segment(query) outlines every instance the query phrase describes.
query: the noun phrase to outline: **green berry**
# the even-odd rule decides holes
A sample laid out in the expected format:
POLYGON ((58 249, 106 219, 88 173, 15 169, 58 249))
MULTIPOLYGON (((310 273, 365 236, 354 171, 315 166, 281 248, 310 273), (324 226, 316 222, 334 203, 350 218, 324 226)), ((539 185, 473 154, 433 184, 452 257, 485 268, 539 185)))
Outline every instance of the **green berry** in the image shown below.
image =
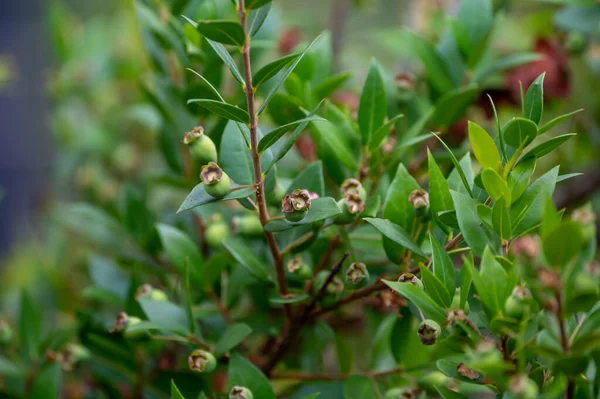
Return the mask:
POLYGON ((135 316, 129 316, 128 319, 126 328, 124 334, 126 338, 131 339, 135 339, 147 336, 148 332, 144 330, 138 330, 130 331, 129 329, 133 326, 143 321, 139 318, 135 316))
POLYGON ((202 166, 200 173, 200 176, 205 188, 206 192, 213 197, 218 198, 224 197, 230 190, 230 184, 231 184, 229 176, 214 162, 210 162, 206 165, 202 166))
POLYGON ((232 221, 232 226, 233 230, 243 236, 248 237, 255 237, 263 235, 263 227, 258 216, 254 213, 250 214, 246 214, 240 217, 234 217, 232 221))
POLYGON ((213 248, 221 248, 225 239, 229 237, 230 234, 228 226, 225 222, 220 220, 209 223, 206 228, 205 233, 205 237, 207 244, 213 248))
POLYGON ((279 185, 277 185, 273 191, 267 194, 267 201, 270 205, 275 206, 279 206, 285 194, 285 190, 279 185))
POLYGON ((506 300, 504 309, 507 316, 512 318, 519 319, 523 318, 524 311, 526 306, 529 306, 531 295, 530 291, 526 288, 521 286, 516 286, 513 290, 512 294, 506 300))
POLYGON ((248 388, 240 386, 234 386, 230 392, 229 397, 229 399, 253 399, 253 395, 251 391, 248 388))
POLYGON ((288 272, 292 273, 302 280, 306 280, 312 277, 312 269, 304 261, 302 256, 296 256, 288 261, 287 266, 288 272))
POLYGON ((522 374, 516 374, 510 378, 508 386, 508 390, 518 399, 534 399, 539 397, 539 389, 537 384, 526 375, 522 374))
POLYGON ((187 145, 192 158, 197 161, 202 165, 208 164, 210 162, 216 162, 218 156, 216 147, 213 141, 208 136, 204 134, 204 129, 200 126, 195 128, 190 132, 186 133, 184 137, 183 143, 187 145))
POLYGON ((433 345, 437 340, 441 331, 440 325, 434 321, 429 319, 424 319, 421 323, 418 328, 418 336, 421 342, 425 345, 433 345))
POLYGON ((310 193, 304 189, 296 189, 290 194, 285 195, 282 200, 282 211, 286 219, 291 222, 298 222, 302 220, 310 209, 311 201, 310 193))
POLYGON ((212 353, 200 349, 196 349, 190 354, 188 358, 188 363, 191 370, 202 373, 203 372, 211 373, 215 369, 217 364, 216 359, 212 353))

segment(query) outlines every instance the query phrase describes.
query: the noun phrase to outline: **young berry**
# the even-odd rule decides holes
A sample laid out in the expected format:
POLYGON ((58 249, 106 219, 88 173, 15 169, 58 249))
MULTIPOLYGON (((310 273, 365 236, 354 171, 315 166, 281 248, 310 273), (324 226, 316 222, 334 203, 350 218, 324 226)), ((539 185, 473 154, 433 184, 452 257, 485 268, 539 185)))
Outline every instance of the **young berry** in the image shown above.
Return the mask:
POLYGON ((299 222, 305 217, 306 213, 310 208, 311 202, 311 196, 307 189, 296 189, 290 194, 285 195, 282 200, 282 211, 284 214, 286 219, 291 222, 299 222))
POLYGON ((205 372, 209 373, 213 371, 216 367, 216 360, 213 354, 204 350, 197 349, 190 354, 188 358, 188 363, 191 370, 202 373, 205 372))
POLYGON ((215 162, 210 162, 206 165, 202 166, 200 173, 200 176, 205 188, 206 192, 213 197, 218 198, 224 197, 230 191, 230 178, 215 162))
POLYGON ((202 165, 217 161, 217 150, 213 141, 206 134, 205 136, 203 127, 199 126, 185 134, 183 141, 184 144, 188 146, 191 157, 202 165))

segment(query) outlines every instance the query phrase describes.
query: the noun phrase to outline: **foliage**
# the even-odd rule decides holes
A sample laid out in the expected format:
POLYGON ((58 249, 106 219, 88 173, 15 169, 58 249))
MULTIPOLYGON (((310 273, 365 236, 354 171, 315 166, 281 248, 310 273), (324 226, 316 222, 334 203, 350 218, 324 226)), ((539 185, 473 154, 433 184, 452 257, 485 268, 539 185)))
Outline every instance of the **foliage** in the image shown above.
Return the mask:
MULTIPOLYGON (((15 324, 0 323, 0 392, 8 397, 68 397, 163 398, 311 398, 430 397, 461 398, 488 393, 507 398, 597 397, 599 390, 599 275, 596 254, 594 214, 588 206, 566 215, 550 201, 557 185, 571 177, 554 165, 535 177, 537 163, 575 135, 570 133, 539 142, 571 113, 548 121, 544 116, 544 73, 522 91, 520 111, 501 123, 494 107, 493 127, 470 121, 465 126, 470 151, 448 145, 450 131, 485 90, 487 81, 510 66, 532 59, 526 54, 513 54, 513 64, 488 54, 496 17, 491 1, 462 0, 457 17, 449 19, 437 46, 415 34, 408 40, 425 68, 421 86, 409 79, 390 84, 389 71, 372 59, 355 108, 335 96, 347 82, 348 73, 332 74, 328 32, 274 60, 268 33, 271 1, 201 2, 178 0, 158 8, 150 1, 135 2, 143 49, 121 78, 128 82, 143 70, 142 93, 124 115, 112 98, 104 99, 104 118, 119 130, 125 122, 141 124, 144 135, 129 137, 125 148, 117 134, 102 136, 105 126, 85 126, 83 140, 73 128, 65 139, 66 153, 94 137, 103 149, 86 160, 78 176, 84 201, 59 207, 53 215, 76 247, 84 247, 89 281, 71 324, 49 325, 34 294, 23 292, 15 324), (333 347, 338 365, 325 364, 333 347), (115 176, 102 176, 107 161, 115 176), (365 324, 358 335, 357 314, 365 324)), ((85 104, 77 103, 80 92, 55 111, 66 126, 73 108, 88 111, 99 106, 92 90, 85 104)), ((57 96, 74 90, 59 75, 54 89, 57 96)), ((60 26, 64 10, 58 7, 54 16, 60 26)))

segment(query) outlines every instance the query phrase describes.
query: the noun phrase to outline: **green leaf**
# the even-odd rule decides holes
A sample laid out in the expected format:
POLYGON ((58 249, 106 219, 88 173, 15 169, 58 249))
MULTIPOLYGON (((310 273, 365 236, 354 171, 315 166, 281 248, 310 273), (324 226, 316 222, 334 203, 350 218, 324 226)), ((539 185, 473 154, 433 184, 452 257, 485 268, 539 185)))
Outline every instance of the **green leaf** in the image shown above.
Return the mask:
POLYGON ((38 399, 59 399, 59 393, 61 385, 61 374, 60 363, 48 364, 42 366, 38 374, 36 375, 31 387, 30 392, 28 397, 38 399))
POLYGON ((360 129, 363 144, 368 144, 374 134, 383 124, 387 110, 387 99, 380 70, 376 61, 372 60, 370 66, 363 88, 360 99, 360 103, 358 111, 358 122, 360 129))
POLYGON ((391 127, 404 115, 400 114, 391 119, 380 127, 373 133, 371 141, 370 140, 369 150, 372 151, 376 150, 383 141, 385 137, 389 135, 391 127))
POLYGON ((171 387, 170 398, 173 399, 185 399, 175 384, 175 383, 172 379, 171 381, 171 387))
MULTIPOLYGON (((256 191, 252 188, 245 188, 233 190, 228 193, 222 198, 216 198, 207 194, 203 183, 199 183, 193 188, 181 205, 177 212, 178 213, 192 209, 196 207, 220 201, 225 201, 245 198, 253 195, 256 191)), ((239 186, 235 184, 232 184, 231 190, 239 186)))
POLYGON ((450 126, 464 115, 468 107, 473 104, 479 95, 480 91, 480 87, 476 85, 471 85, 459 88, 446 93, 435 102, 435 110, 431 119, 435 126, 444 127, 450 126))
POLYGON ((567 221, 561 223, 542 237, 544 253, 546 259, 552 266, 567 266, 568 262, 580 252, 584 244, 584 240, 581 226, 578 222, 572 221, 567 221))
POLYGON ((42 309, 34 303, 28 292, 24 291, 23 290, 21 298, 21 306, 19 320, 20 343, 25 354, 25 358, 28 360, 36 359, 39 354, 42 330, 42 309))
POLYGON ((307 123, 315 121, 326 121, 325 119, 314 116, 301 119, 276 128, 264 136, 260 141, 258 145, 258 151, 261 153, 272 146, 274 144, 288 131, 297 126, 306 122, 307 123))
POLYGON ((267 169, 265 173, 269 171, 275 164, 285 156, 294 145, 295 142, 301 133, 305 130, 309 123, 308 118, 312 118, 321 106, 323 102, 322 100, 313 110, 308 113, 306 118, 304 119, 305 121, 298 125, 292 133, 286 140, 279 148, 273 159, 267 169))
POLYGON ((322 198, 325 194, 325 185, 324 180, 323 165, 321 161, 317 161, 307 166, 297 174, 294 180, 289 185, 286 190, 286 194, 290 194, 297 189, 304 189, 317 194, 322 198))
POLYGON ((199 33, 209 39, 222 44, 235 45, 239 47, 243 46, 245 42, 246 36, 242 27, 239 23, 231 21, 221 20, 207 20, 205 21, 199 21, 196 28, 199 33))
POLYGON ((436 365, 440 372, 451 378, 464 382, 475 384, 483 384, 484 376, 480 374, 479 378, 473 379, 468 378, 458 373, 458 367, 462 362, 460 358, 460 360, 453 358, 445 358, 437 361, 436 365))
POLYGON ((507 205, 511 205, 511 192, 509 188, 507 183, 499 173, 492 169, 487 169, 483 170, 482 175, 482 179, 484 186, 490 197, 494 202, 498 201, 501 197, 505 198, 507 205))
POLYGON ((298 55, 298 56, 288 68, 283 71, 279 78, 264 99, 257 113, 259 115, 264 111, 271 100, 275 94, 279 89, 289 75, 291 74, 298 64, 313 45, 321 36, 320 35, 315 39, 307 46, 303 52, 298 55))
POLYGON ((230 360, 228 370, 228 379, 229 391, 234 385, 247 387, 253 394, 253 397, 259 399, 277 399, 268 380, 262 372, 242 356, 236 353, 233 353, 230 360))
POLYGON ((533 148, 525 154, 521 159, 524 160, 531 158, 540 158, 550 153, 572 137, 578 135, 575 133, 569 133, 552 138, 545 142, 540 144, 533 148))
POLYGON ((477 201, 463 194, 451 190, 451 194, 456 208, 458 222, 462 233, 466 242, 471 248, 476 255, 481 256, 486 246, 489 245, 497 252, 501 246, 498 237, 489 229, 483 225, 477 213, 477 201))
POLYGON ((468 301, 470 290, 472 284, 472 280, 471 269, 468 267, 462 266, 460 274, 460 305, 461 309, 464 309, 465 305, 468 301))
POLYGON ((464 265, 470 268, 472 278, 480 300, 488 319, 491 320, 502 314, 504 308, 504 304, 508 295, 505 296, 505 286, 508 280, 508 276, 502 266, 495 260, 493 255, 490 250, 486 248, 481 261, 481 270, 477 271, 473 265, 469 262, 464 265))
POLYGON ((543 85, 545 74, 544 72, 536 78, 534 82, 529 87, 525 96, 524 109, 523 117, 527 118, 533 122, 537 125, 541 120, 543 112, 543 85))
POLYGON ((207 39, 207 41, 209 44, 221 59, 231 72, 235 79, 243 85, 246 83, 234 60, 231 56, 227 49, 221 44, 211 40, 207 39))
POLYGON ((219 165, 229 176, 236 184, 243 185, 252 185, 254 181, 252 156, 242 134, 240 134, 233 122, 229 122, 226 126, 221 139, 219 155, 219 165))
POLYGON ((534 140, 537 135, 537 126, 530 120, 522 118, 512 118, 505 126, 503 130, 503 136, 505 143, 514 148, 524 148, 534 140))
POLYGON ((305 225, 330 218, 341 214, 342 212, 334 199, 330 197, 323 197, 312 200, 310 210, 306 212, 306 214, 303 219, 297 222, 293 222, 283 219, 273 220, 265 225, 265 230, 271 232, 279 232, 291 229, 295 227, 305 225))
POLYGON ((457 17, 458 26, 462 34, 456 35, 462 52, 466 54, 470 65, 476 65, 482 51, 481 49, 487 42, 493 23, 494 18, 493 13, 493 6, 491 0, 461 0, 457 17), (464 40, 460 40, 459 37, 464 37, 464 40))
POLYGON ((352 73, 346 72, 345 73, 341 73, 328 77, 320 83, 314 88, 314 91, 316 98, 325 98, 329 97, 342 87, 346 81, 352 77, 352 73))
POLYGON ((542 55, 535 53, 517 53, 519 54, 503 55, 501 58, 492 60, 492 62, 482 62, 477 65, 474 70, 471 79, 472 82, 484 82, 489 77, 500 72, 514 68, 514 67, 543 59, 542 55))
POLYGON ((341 129, 340 131, 337 126, 332 124, 323 122, 317 122, 312 124, 313 131, 317 136, 317 140, 319 139, 325 142, 338 160, 350 169, 356 169, 357 165, 357 158, 342 135, 341 129))
POLYGON ((410 283, 402 282, 396 282, 383 280, 385 284, 389 286, 393 290, 399 293, 424 312, 427 317, 429 317, 438 323, 444 323, 446 320, 446 313, 444 309, 434 301, 431 297, 426 294, 424 290, 410 283))
POLYGON ((457 392, 453 391, 448 388, 441 386, 435 386, 435 388, 443 399, 468 399, 468 398, 457 392))
POLYGON ((315 394, 306 395, 308 396, 304 396, 300 399, 315 399, 319 397, 320 395, 320 393, 313 393, 315 394))
POLYGON ((471 186, 463 169, 459 162, 452 151, 440 137, 434 133, 430 133, 434 135, 446 150, 455 167, 455 170, 458 174, 467 192, 472 196, 471 186))
POLYGON ((246 9, 257 9, 265 6, 266 5, 271 3, 273 1, 271 0, 248 0, 247 4, 246 5, 246 9))
POLYGON ((448 211, 452 211, 455 209, 450 192, 449 185, 442 172, 428 148, 428 159, 429 181, 429 189, 430 209, 435 220, 439 220, 440 213, 448 211))
POLYGON ((341 373, 348 374, 352 372, 354 360, 353 349, 349 342, 340 334, 336 334, 335 339, 335 344, 336 352, 338 360, 339 368, 341 373))
POLYGON ((541 218, 544 206, 544 202, 547 198, 551 197, 555 187, 558 175, 559 167, 557 166, 539 178, 530 185, 527 188, 520 198, 513 204, 510 210, 511 220, 515 220, 522 212, 526 212, 522 220, 519 224, 513 224, 514 234, 517 236, 538 224, 541 218))
POLYGON ((494 229, 503 240, 509 240, 511 237, 511 223, 507 207, 507 202, 503 196, 496 200, 494 205, 492 209, 492 222, 494 229))
POLYGON ((348 378, 344 383, 343 395, 343 399, 356 399, 373 398, 377 397, 372 380, 368 376, 355 375, 348 378))
POLYGON ((8 359, 0 355, 0 375, 8 377, 17 377, 24 374, 23 370, 15 363, 8 359))
POLYGON ((253 37, 259 31, 266 19, 269 13, 271 6, 270 0, 265 6, 251 11, 248 16, 248 27, 249 25, 248 31, 250 36, 253 37))
POLYGON ((202 257, 196 244, 186 233, 173 227, 159 223, 156 227, 166 254, 171 263, 176 267, 180 275, 184 275, 186 264, 189 260, 190 270, 195 274, 202 270, 202 257))
POLYGON ((434 275, 425 265, 421 264, 419 265, 421 272, 421 278, 425 289, 428 295, 439 305, 445 308, 449 308, 451 303, 451 293, 446 289, 445 285, 441 282, 439 278, 434 275))
POLYGON ((263 83, 267 81, 276 75, 286 66, 293 60, 299 56, 299 54, 289 54, 266 65, 256 72, 253 77, 253 84, 256 89, 263 83))
POLYGON ((455 88, 449 73, 447 64, 446 63, 438 51, 431 44, 420 37, 410 33, 408 38, 410 45, 414 51, 419 57, 423 63, 427 72, 428 79, 433 87, 440 93, 445 93, 451 91, 455 88))
POLYGON ((249 123, 250 119, 248 113, 244 110, 236 106, 223 102, 215 100, 207 99, 191 99, 187 101, 188 104, 195 103, 207 109, 215 114, 224 118, 238 122, 249 123))
POLYGON ((400 226, 388 220, 373 218, 364 218, 364 220, 372 225, 381 233, 386 237, 416 254, 425 258, 426 256, 417 244, 412 239, 408 233, 400 226))
POLYGON ((518 164, 510 173, 508 177, 508 184, 511 191, 511 199, 514 203, 524 192, 527 188, 529 184, 530 179, 533 174, 535 170, 536 164, 536 158, 529 158, 518 163, 518 164))
POLYGON ((490 168, 496 170, 500 170, 502 166, 499 152, 494 141, 488 133, 480 126, 473 122, 469 121, 468 124, 468 130, 470 142, 475 156, 482 168, 490 168))
POLYGON ((151 322, 161 326, 163 329, 177 333, 181 335, 188 336, 192 333, 188 328, 189 322, 185 311, 180 307, 172 302, 164 301, 159 301, 148 299, 142 299, 138 302, 151 322))
POLYGON ((266 262, 261 260, 248 248, 244 242, 234 237, 229 237, 223 241, 223 245, 232 256, 258 280, 264 282, 270 282, 271 278, 266 269, 266 262))
POLYGON ((583 109, 578 109, 578 110, 559 116, 553 119, 545 124, 539 128, 538 132, 538 136, 548 131, 563 121, 578 113, 583 111, 583 109))
POLYGON ((252 333, 252 329, 246 324, 242 323, 236 323, 231 325, 221 334, 219 339, 215 346, 214 351, 215 355, 219 357, 223 355, 238 345, 247 337, 252 333))
POLYGON ((277 294, 277 296, 270 297, 269 300, 270 303, 279 305, 284 304, 289 304, 298 303, 310 298, 309 294, 301 293, 299 294, 294 294, 294 296, 291 296, 283 298, 277 294))
POLYGON ((438 279, 443 283, 449 295, 453 296, 456 288, 455 273, 454 267, 452 261, 442 245, 430 234, 430 239, 432 251, 432 264, 433 272, 438 279))

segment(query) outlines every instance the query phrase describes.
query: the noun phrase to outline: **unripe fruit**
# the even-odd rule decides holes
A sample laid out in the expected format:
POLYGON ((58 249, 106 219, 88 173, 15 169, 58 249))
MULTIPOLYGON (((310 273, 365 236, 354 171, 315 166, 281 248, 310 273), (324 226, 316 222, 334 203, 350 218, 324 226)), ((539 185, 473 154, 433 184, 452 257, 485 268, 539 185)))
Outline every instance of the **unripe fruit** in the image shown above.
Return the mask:
POLYGON ((285 194, 285 190, 279 185, 277 185, 273 191, 267 194, 267 201, 270 205, 275 206, 279 206, 285 194))
POLYGON ((221 248, 225 239, 229 237, 230 234, 228 225, 223 221, 219 219, 212 222, 206 227, 205 234, 205 239, 209 246, 213 248, 221 248))
POLYGON ((303 257, 299 255, 289 260, 287 264, 287 268, 289 272, 295 274, 299 278, 303 280, 308 279, 312 277, 312 271, 310 267, 304 262, 303 257))
POLYGON ((424 319, 421 323, 418 328, 418 335, 421 342, 425 345, 433 345, 437 340, 441 331, 439 324, 434 321, 429 319, 424 319))
POLYGON ((399 277, 398 282, 403 282, 410 283, 416 286, 421 289, 425 289, 424 288, 422 281, 415 275, 411 273, 404 273, 399 277))
POLYGON ((412 205, 415 210, 416 215, 419 217, 429 214, 429 196, 427 191, 421 189, 417 189, 412 191, 409 196, 409 201, 412 205))
POLYGON ((217 362, 213 354, 209 352, 200 349, 196 349, 190 354, 188 358, 188 363, 191 370, 198 372, 205 372, 209 373, 213 371, 216 367, 217 362))
POLYGON ((335 217, 335 222, 338 224, 349 224, 353 222, 357 219, 359 214, 363 212, 365 208, 365 203, 362 197, 351 194, 347 194, 342 200, 338 201, 338 205, 342 211, 342 213, 335 217))
POLYGON ((234 386, 231 391, 229 395, 229 399, 253 399, 253 395, 251 391, 248 388, 240 386, 234 386))
POLYGON ((167 296, 165 292, 159 289, 154 288, 149 284, 144 284, 139 287, 136 291, 135 297, 138 301, 142 299, 151 299, 157 301, 167 301, 167 296))
POLYGON ((355 262, 350 265, 346 274, 346 279, 350 281, 354 285, 356 285, 363 281, 369 280, 369 273, 365 264, 355 262))
POLYGON ((126 338, 131 339, 136 339, 142 337, 148 336, 148 332, 144 330, 138 330, 130 331, 129 329, 133 326, 143 321, 139 318, 135 316, 129 316, 126 328, 124 334, 126 338))
POLYGON ((232 221, 232 230, 238 233, 243 236, 248 237, 254 237, 263 235, 263 227, 258 216, 254 213, 252 214, 246 214, 242 216, 238 217, 234 217, 232 221))
POLYGON ((184 136, 183 143, 187 145, 192 158, 197 161, 202 165, 208 164, 210 162, 216 162, 218 156, 216 147, 213 141, 208 136, 204 134, 204 130, 200 125, 184 136))
POLYGON ((217 198, 221 198, 227 194, 230 190, 230 178, 215 162, 210 162, 206 165, 202 166, 200 173, 200 177, 204 185, 206 192, 213 197, 217 198))
POLYGON ((531 298, 531 293, 527 288, 520 286, 516 286, 513 290, 512 294, 508 297, 505 303, 505 314, 510 317, 517 319, 520 319, 523 315, 525 306, 527 306, 531 298))
POLYGON ((13 332, 9 324, 5 321, 0 319, 0 345, 7 344, 12 340, 13 332))
POLYGON ((286 219, 291 222, 299 222, 304 218, 311 205, 311 196, 307 189, 296 189, 290 194, 285 195, 282 200, 282 211, 286 219))
POLYGON ((361 183, 361 182, 356 179, 352 178, 347 178, 342 184, 340 188, 341 193, 344 198, 350 195, 362 198, 362 199, 366 198, 366 192, 361 183))

